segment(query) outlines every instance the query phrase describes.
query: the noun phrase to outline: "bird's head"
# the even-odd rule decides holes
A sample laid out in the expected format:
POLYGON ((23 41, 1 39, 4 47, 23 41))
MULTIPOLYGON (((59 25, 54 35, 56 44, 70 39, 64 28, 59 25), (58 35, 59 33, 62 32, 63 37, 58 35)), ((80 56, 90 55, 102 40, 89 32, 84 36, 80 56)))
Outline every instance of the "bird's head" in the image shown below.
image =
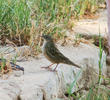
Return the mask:
POLYGON ((51 36, 47 35, 42 35, 43 39, 45 39, 47 41, 52 41, 53 40, 51 36))

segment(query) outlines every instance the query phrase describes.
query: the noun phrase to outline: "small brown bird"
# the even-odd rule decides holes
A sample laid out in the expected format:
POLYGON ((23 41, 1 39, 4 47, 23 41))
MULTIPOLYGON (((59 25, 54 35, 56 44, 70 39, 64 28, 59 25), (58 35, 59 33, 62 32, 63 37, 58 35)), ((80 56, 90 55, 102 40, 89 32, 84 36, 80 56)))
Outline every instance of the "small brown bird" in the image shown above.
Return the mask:
POLYGON ((76 67, 81 68, 81 67, 71 61, 60 52, 56 47, 54 43, 52 38, 50 37, 52 36, 46 35, 41 35, 43 36, 40 36, 44 38, 44 42, 42 50, 44 55, 48 60, 52 62, 52 64, 47 67, 43 67, 41 68, 46 68, 50 69, 50 68, 53 64, 57 64, 53 71, 55 71, 59 63, 61 63, 75 66, 76 67))

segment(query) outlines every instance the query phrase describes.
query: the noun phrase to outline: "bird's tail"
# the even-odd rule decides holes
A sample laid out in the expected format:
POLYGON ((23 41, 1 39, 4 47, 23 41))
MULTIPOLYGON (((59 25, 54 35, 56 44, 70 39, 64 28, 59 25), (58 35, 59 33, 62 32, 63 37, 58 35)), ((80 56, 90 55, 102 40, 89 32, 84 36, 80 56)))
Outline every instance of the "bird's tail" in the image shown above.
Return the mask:
POLYGON ((74 63, 68 59, 63 63, 70 65, 72 65, 78 68, 82 68, 80 66, 74 63))

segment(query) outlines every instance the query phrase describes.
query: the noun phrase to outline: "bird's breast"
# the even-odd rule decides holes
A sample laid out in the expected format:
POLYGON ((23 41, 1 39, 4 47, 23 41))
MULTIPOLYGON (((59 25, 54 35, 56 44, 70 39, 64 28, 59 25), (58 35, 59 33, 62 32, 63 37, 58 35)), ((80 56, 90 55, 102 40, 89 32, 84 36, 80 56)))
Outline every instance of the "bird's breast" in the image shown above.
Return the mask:
POLYGON ((42 47, 42 53, 45 54, 45 49, 47 42, 45 40, 42 47))
POLYGON ((48 42, 44 41, 42 48, 42 52, 47 59, 53 63, 55 63, 47 53, 47 48, 48 42))

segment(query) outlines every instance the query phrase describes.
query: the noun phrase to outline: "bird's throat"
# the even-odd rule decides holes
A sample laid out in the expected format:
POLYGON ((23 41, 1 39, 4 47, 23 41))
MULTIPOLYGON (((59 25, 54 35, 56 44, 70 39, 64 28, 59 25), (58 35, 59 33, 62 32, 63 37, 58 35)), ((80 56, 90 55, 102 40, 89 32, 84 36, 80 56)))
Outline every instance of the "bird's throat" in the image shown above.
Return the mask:
POLYGON ((45 47, 47 43, 47 41, 45 39, 42 47, 42 51, 44 54, 45 50, 45 47))

